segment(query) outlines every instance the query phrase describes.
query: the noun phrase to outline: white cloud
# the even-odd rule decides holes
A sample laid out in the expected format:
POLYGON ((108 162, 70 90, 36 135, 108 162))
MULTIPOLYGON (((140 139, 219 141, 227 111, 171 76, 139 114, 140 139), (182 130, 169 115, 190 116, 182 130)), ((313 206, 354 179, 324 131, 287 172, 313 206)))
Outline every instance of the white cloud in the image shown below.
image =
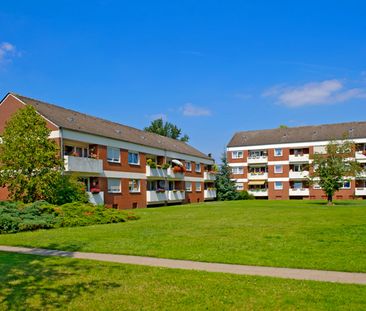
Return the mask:
POLYGON ((211 115, 211 111, 208 109, 203 107, 195 106, 191 103, 187 103, 183 105, 180 110, 181 110, 184 116, 192 117, 203 116, 209 116, 211 115))
POLYGON ((343 83, 339 80, 333 79, 335 80, 327 80, 320 82, 313 82, 305 84, 301 86, 296 86, 290 87, 281 85, 270 88, 263 93, 263 96, 268 97, 276 97, 278 102, 289 107, 295 107, 342 102, 357 98, 366 98, 366 90, 359 88, 354 88, 346 89, 343 83))
POLYGON ((7 42, 3 42, 1 43, 0 44, 0 63, 2 63, 10 61, 12 57, 19 56, 20 56, 20 54, 17 50, 16 47, 12 44, 7 42))

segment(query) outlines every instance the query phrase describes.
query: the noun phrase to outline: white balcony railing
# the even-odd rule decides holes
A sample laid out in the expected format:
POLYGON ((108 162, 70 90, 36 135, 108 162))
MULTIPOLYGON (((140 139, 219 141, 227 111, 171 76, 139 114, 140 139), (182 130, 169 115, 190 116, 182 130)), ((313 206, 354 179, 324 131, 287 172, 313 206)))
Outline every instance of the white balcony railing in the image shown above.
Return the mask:
POLYGON ((171 201, 181 201, 185 200, 185 191, 175 190, 170 190, 172 191, 168 191, 168 200, 171 201))
POLYGON ((170 167, 169 169, 168 167, 167 174, 168 178, 177 179, 183 179, 184 177, 184 173, 180 172, 175 173, 173 170, 174 169, 170 167))
POLYGON ((289 191, 289 195, 292 196, 309 196, 309 188, 301 188, 293 189, 295 188, 290 188, 289 191))
POLYGON ((268 173, 266 172, 262 172, 264 173, 248 173, 248 179, 253 180, 259 180, 268 179, 268 173))
POLYGON ((355 155, 356 160, 363 162, 366 162, 366 153, 362 151, 357 151, 356 150, 355 155))
POLYGON ((207 200, 211 199, 211 200, 216 198, 216 190, 204 190, 204 199, 207 200))
POLYGON ((366 187, 357 187, 355 190, 355 195, 358 196, 366 196, 366 187))
POLYGON ((82 157, 68 156, 64 156, 65 167, 65 171, 73 172, 94 173, 99 174, 103 172, 103 164, 102 160, 89 158, 82 157))
POLYGON ((268 156, 249 156, 247 160, 248 163, 267 163, 268 161, 268 156))
POLYGON ((207 181, 215 181, 216 177, 216 174, 214 173, 208 172, 204 172, 204 180, 207 181))
POLYGON ((167 169, 157 168, 151 168, 148 164, 146 167, 146 175, 147 177, 160 178, 166 178, 168 175, 168 171, 167 169))
POLYGON ((88 198, 89 198, 89 202, 95 205, 100 205, 104 204, 104 192, 95 193, 87 192, 88 198))
POLYGON ((168 198, 167 191, 162 191, 164 192, 151 190, 146 192, 147 194, 147 203, 162 203, 168 200, 168 198))
POLYGON ((268 196, 268 189, 251 189, 253 190, 248 190, 248 193, 256 197, 264 197, 268 196))
POLYGON ((292 179, 298 179, 307 178, 309 176, 309 172, 307 171, 303 171, 299 172, 290 170, 289 174, 289 178, 292 179))
POLYGON ((290 155, 289 158, 289 162, 309 162, 309 154, 301 154, 297 155, 290 155))

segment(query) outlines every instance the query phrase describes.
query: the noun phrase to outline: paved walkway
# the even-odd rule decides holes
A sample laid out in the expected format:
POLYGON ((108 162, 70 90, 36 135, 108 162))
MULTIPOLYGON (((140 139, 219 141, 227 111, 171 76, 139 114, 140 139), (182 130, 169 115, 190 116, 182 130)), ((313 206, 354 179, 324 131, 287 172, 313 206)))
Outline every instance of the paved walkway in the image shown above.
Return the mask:
POLYGON ((71 252, 45 249, 5 246, 0 246, 0 251, 46 256, 56 256, 103 261, 110 262, 139 265, 190 270, 194 270, 235 274, 244 275, 269 276, 270 277, 285 278, 303 280, 309 280, 341 283, 362 284, 366 284, 366 273, 358 273, 301 269, 284 268, 228 264, 199 262, 195 261, 169 259, 148 257, 124 255, 105 254, 101 253, 75 252, 71 252))

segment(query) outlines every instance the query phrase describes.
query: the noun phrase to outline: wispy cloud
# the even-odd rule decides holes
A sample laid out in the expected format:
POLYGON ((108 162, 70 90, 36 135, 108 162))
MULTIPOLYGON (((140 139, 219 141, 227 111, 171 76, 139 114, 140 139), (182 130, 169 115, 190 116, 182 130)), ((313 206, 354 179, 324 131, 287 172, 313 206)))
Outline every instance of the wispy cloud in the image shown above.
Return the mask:
POLYGON ((185 103, 180 109, 183 115, 189 117, 208 116, 209 116, 212 114, 210 110, 206 108, 193 105, 192 103, 185 103))
POLYGON ((12 44, 7 42, 4 42, 0 43, 0 62, 9 61, 11 57, 15 56, 19 56, 21 54, 17 51, 16 47, 12 44))
POLYGON ((346 88, 343 82, 339 80, 334 79, 332 80, 327 80, 319 82, 312 82, 299 86, 293 86, 277 85, 265 91, 262 95, 266 97, 275 97, 278 103, 291 107, 298 107, 310 105, 316 105, 334 103, 343 102, 357 98, 366 98, 366 90, 362 88, 346 88))

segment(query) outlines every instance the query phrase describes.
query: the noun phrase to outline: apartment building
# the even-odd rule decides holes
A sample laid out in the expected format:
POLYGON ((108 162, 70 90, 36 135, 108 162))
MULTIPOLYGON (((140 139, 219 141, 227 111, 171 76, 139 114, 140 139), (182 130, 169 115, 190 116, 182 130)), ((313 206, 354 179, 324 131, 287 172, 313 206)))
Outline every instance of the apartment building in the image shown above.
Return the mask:
MULTIPOLYGON (((121 209, 128 208, 139 208, 153 205, 201 202, 216 199, 216 192, 214 186, 215 174, 213 170, 214 160, 186 143, 162 136, 74 111, 33 99, 12 93, 8 93, 0 104, 0 137, 5 125, 6 121, 19 109, 27 105, 33 106, 40 115, 46 120, 48 128, 51 130, 50 139, 54 139, 60 148, 60 156, 64 159, 65 167, 65 173, 74 175, 84 182, 91 202, 97 204, 103 203, 108 206, 121 209)), ((6 200, 8 191, 4 188, 0 188, 0 200, 6 200)))
MULTIPOLYGON (((325 153, 325 147, 331 139, 343 139, 345 134, 356 143, 356 149, 354 155, 355 159, 366 166, 366 122, 351 122, 349 123, 329 124, 325 125, 270 129, 271 130, 244 131, 235 133, 227 146, 227 158, 232 170, 232 177, 235 181, 238 190, 246 190, 257 198, 270 199, 321 199, 326 197, 319 185, 309 185, 308 178, 311 161, 311 155, 315 153, 325 153)), ((344 182, 342 189, 335 194, 336 199, 366 198, 366 172, 357 177, 344 182)))

